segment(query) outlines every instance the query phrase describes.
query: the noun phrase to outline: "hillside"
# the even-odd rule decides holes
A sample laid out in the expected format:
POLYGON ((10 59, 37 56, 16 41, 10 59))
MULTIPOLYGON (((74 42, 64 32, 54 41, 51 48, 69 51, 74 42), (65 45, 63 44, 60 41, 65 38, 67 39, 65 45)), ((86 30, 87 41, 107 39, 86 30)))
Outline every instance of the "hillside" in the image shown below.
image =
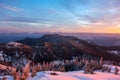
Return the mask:
POLYGON ((72 36, 63 36, 56 34, 52 34, 48 35, 45 35, 40 38, 27 38, 23 40, 17 41, 18 42, 23 43, 21 44, 26 44, 32 46, 38 46, 35 48, 39 48, 36 50, 41 52, 41 54, 45 52, 47 54, 54 57, 52 58, 55 59, 53 58, 58 59, 62 59, 60 58, 65 59, 63 58, 68 59, 69 59, 73 57, 74 56, 84 56, 89 58, 91 58, 87 56, 91 56, 91 55, 96 57, 100 57, 98 58, 103 57, 104 59, 111 60, 120 61, 120 56, 115 55, 110 53, 103 47, 98 46, 93 43, 90 43, 85 41, 72 36))

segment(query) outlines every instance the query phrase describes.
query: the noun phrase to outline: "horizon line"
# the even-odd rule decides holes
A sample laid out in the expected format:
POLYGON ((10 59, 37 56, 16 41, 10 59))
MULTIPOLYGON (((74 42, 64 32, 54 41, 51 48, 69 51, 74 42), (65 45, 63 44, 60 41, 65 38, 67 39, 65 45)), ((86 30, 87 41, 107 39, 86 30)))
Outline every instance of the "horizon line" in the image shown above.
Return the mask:
POLYGON ((32 34, 39 33, 37 34, 42 33, 48 33, 55 34, 53 33, 58 34, 56 33, 60 34, 59 33, 63 34, 67 33, 68 34, 120 34, 120 33, 109 33, 105 32, 107 33, 104 33, 100 32, 102 33, 98 32, 100 33, 92 32, 7 32, 3 33, 0 33, 1 34, 18 34, 16 33, 20 34, 24 34, 22 33, 28 34, 32 34))

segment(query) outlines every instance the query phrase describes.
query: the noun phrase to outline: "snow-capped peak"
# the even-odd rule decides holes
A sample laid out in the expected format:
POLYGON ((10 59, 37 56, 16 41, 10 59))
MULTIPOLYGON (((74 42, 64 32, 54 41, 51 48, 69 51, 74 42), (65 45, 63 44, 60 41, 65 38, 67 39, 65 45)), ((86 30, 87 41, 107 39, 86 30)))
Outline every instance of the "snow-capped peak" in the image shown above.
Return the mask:
POLYGON ((7 48, 20 48, 18 47, 22 46, 22 44, 17 42, 11 41, 12 42, 8 42, 6 45, 7 48))

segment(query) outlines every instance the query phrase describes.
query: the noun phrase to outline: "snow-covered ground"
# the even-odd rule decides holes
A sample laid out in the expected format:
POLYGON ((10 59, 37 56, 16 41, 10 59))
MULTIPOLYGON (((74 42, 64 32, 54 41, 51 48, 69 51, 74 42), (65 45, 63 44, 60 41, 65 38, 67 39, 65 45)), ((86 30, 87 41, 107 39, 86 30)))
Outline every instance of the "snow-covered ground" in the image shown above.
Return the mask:
POLYGON ((13 77, 9 76, 0 76, 0 80, 2 80, 3 77, 7 79, 4 80, 14 80, 13 77))
POLYGON ((7 69, 7 68, 11 69, 11 67, 0 64, 0 69, 7 69))
POLYGON ((120 53, 120 51, 118 50, 113 50, 111 51, 109 50, 107 51, 113 54, 119 55, 120 53))
MULTIPOLYGON (((65 72, 54 72, 58 74, 59 75, 51 75, 50 73, 54 71, 44 71, 42 72, 38 72, 36 76, 32 78, 33 77, 30 77, 26 80, 120 80, 120 71, 119 74, 115 75, 114 73, 109 73, 105 72, 95 71, 95 74, 84 74, 84 72, 83 71, 79 71, 65 72)), ((5 76, 9 79, 7 80, 13 80, 13 78, 9 76, 5 76)))
MULTIPOLYGON (((117 66, 117 67, 119 70, 118 74, 116 74, 118 75, 114 74, 114 70, 116 66, 111 66, 111 71, 112 72, 107 73, 109 72, 101 72, 100 70, 96 71, 94 71, 94 74, 84 74, 84 71, 81 70, 79 71, 63 72, 55 71, 45 71, 37 72, 36 76, 32 77, 30 77, 26 80, 120 80, 120 67, 117 66), (52 75, 50 74, 55 72, 57 74, 59 75, 52 75)), ((1 80, 1 78, 6 77, 7 79, 8 80, 14 80, 12 76, 0 76, 0 79, 1 80)), ((103 65, 105 66, 109 66, 111 65, 103 65)), ((3 67, 5 66, 0 66, 3 67)))
POLYGON ((39 72, 36 74, 38 75, 33 78, 31 77, 27 79, 30 80, 120 80, 120 72, 118 75, 112 74, 114 73, 110 73, 104 72, 105 73, 98 71, 94 73, 96 74, 84 74, 84 72, 83 71, 79 71, 67 72, 54 72, 58 74, 59 75, 53 75, 49 74, 52 72, 50 71, 46 71, 48 72, 39 72))

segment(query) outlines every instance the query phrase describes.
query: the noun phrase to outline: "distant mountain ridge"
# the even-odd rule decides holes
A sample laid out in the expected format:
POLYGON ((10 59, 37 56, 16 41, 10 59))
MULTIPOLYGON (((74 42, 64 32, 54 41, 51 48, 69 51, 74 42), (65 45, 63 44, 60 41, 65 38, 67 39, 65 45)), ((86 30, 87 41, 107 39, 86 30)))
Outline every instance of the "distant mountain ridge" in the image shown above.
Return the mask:
POLYGON ((50 54, 49 55, 51 54, 52 57, 54 53, 54 58, 60 58, 66 55, 66 59, 68 56, 69 58, 76 55, 76 56, 79 55, 83 56, 84 55, 90 55, 95 56, 100 58, 101 57, 105 58, 103 59, 111 60, 120 61, 120 56, 119 56, 112 54, 108 53, 105 49, 101 47, 91 43, 85 41, 72 36, 63 36, 56 34, 49 34, 45 35, 40 38, 27 38, 16 42, 18 42, 24 44, 26 44, 32 46, 41 46, 46 48, 39 48, 39 52, 40 50, 43 54, 45 52, 50 54), (86 53, 88 54, 83 54, 86 53))
MULTIPOLYGON (((89 42, 94 43, 101 46, 120 46, 120 34, 104 34, 100 33, 102 34, 98 33, 58 33, 60 32, 56 33, 61 35, 68 36, 73 36, 78 38, 89 42)), ((0 43, 5 43, 11 41, 15 41, 25 39, 26 37, 31 38, 39 38, 44 35, 47 34, 51 34, 53 33, 49 33, 45 32, 47 33, 0 33, 0 43)))
POLYGON ((17 42, 18 42, 29 45, 35 45, 35 46, 40 44, 41 43, 46 42, 57 43, 66 41, 71 40, 80 40, 78 38, 71 36, 63 36, 56 34, 46 34, 48 35, 44 35, 40 38, 26 38, 22 40, 16 41, 17 42))

